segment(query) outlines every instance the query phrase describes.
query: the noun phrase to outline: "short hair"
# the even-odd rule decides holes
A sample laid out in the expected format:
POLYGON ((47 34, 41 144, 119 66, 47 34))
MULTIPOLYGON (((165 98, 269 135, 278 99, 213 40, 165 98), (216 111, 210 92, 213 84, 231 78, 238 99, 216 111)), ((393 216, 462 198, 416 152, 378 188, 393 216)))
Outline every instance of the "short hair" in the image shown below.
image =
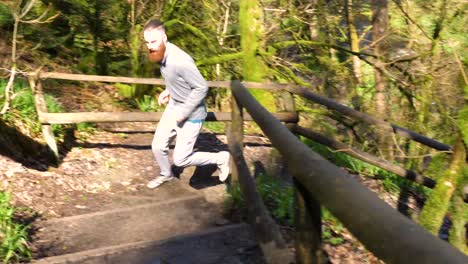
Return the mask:
POLYGON ((143 32, 144 31, 156 29, 162 29, 164 32, 163 22, 162 22, 158 19, 151 19, 145 24, 143 32))

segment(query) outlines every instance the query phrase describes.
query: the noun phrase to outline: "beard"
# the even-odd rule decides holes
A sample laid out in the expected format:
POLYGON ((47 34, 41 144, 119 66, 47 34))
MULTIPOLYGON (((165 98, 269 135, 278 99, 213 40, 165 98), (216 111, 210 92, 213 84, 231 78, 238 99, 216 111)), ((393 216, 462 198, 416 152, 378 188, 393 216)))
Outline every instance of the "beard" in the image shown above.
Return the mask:
POLYGON ((160 63, 164 58, 164 56, 166 48, 165 43, 161 43, 161 44, 157 50, 149 50, 148 59, 152 62, 160 63))

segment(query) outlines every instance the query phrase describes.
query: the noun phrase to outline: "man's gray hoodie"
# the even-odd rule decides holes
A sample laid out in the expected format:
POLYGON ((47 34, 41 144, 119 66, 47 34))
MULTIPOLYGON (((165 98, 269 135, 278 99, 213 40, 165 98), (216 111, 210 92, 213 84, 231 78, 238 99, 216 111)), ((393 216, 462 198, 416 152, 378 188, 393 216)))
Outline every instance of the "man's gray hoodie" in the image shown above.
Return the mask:
POLYGON ((205 119, 207 114, 204 100, 208 91, 207 83, 199 71, 190 55, 189 55, 174 44, 167 42, 166 45, 165 57, 161 63, 161 73, 165 81, 166 88, 169 92, 171 101, 168 106, 173 106, 176 111, 179 112, 180 116, 193 121, 201 121, 205 119))

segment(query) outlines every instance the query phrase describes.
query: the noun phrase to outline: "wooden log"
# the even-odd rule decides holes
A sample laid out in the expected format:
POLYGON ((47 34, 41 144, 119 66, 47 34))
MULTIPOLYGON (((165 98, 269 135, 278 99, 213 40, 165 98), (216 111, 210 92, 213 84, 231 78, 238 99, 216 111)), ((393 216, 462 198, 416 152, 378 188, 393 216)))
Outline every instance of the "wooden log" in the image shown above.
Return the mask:
MULTIPOLYGON (((36 79, 32 76, 28 78, 31 89, 33 92, 35 100, 36 111, 38 115, 39 121, 45 115, 47 114, 47 108, 42 88, 41 82, 36 79), (37 80, 37 85, 35 84, 37 80)), ((58 147, 57 146, 51 125, 47 124, 43 124, 41 121, 41 127, 43 136, 46 143, 49 148, 54 155, 55 161, 58 161, 59 157, 58 147)))
MULTIPOLYGON (((79 112, 77 113, 41 113, 39 117, 41 123, 46 124, 67 124, 89 122, 97 123, 102 122, 155 122, 159 121, 162 115, 162 112, 79 112)), ((206 121, 230 121, 232 120, 230 112, 209 112, 206 121)), ((298 118, 296 113, 275 113, 274 115, 279 121, 292 122, 298 118)), ((253 121, 250 115, 246 114, 244 120, 249 121, 253 121)))
POLYGON ((293 258, 276 224, 265 206, 261 197, 256 188, 254 180, 249 170, 243 155, 240 144, 235 140, 235 136, 228 131, 227 137, 230 151, 239 174, 239 184, 245 199, 248 212, 248 220, 254 231, 267 263, 276 264, 293 263, 293 258))
POLYGON ((399 135, 410 139, 437 150, 442 151, 451 151, 451 146, 417 133, 408 129, 400 127, 396 125, 386 122, 364 113, 360 112, 322 96, 313 93, 304 88, 296 86, 287 86, 285 89, 293 93, 301 96, 314 102, 322 105, 332 110, 334 110, 346 116, 354 118, 375 125, 384 127, 391 128, 393 132, 399 135))
POLYGON ((345 144, 326 137, 309 129, 299 126, 289 125, 290 130, 298 134, 306 137, 326 146, 371 164, 403 177, 407 179, 423 185, 429 188, 435 188, 436 181, 432 179, 419 174, 413 171, 404 168, 399 166, 380 158, 373 156, 367 153, 350 147, 345 144))
POLYGON ((423 228, 399 213, 379 198, 376 194, 369 190, 341 169, 326 160, 296 138, 293 134, 258 103, 239 81, 232 81, 232 91, 245 109, 249 112, 265 134, 288 161, 288 168, 297 180, 324 206, 345 225, 352 234, 356 237, 373 253, 387 263, 440 263, 463 264, 468 263, 468 257, 445 242, 433 236, 423 228))

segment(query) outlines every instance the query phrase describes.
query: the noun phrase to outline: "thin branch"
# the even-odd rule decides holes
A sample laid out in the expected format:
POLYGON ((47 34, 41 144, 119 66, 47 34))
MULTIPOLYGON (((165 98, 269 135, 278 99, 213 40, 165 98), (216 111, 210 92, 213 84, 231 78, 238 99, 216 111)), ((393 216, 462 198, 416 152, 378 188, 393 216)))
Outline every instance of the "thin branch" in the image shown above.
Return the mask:
POLYGON ((377 58, 378 56, 374 54, 362 52, 355 52, 337 45, 325 43, 323 42, 313 41, 303 40, 299 40, 297 41, 285 41, 279 42, 272 44, 272 47, 277 48, 284 48, 295 45, 315 46, 326 47, 334 48, 334 49, 346 52, 360 57, 365 56, 374 57, 372 58, 377 58))
POLYGON ((392 0, 404 15, 407 19, 417 27, 423 34, 426 37, 430 40, 432 41, 434 39, 430 36, 429 36, 421 26, 411 18, 411 17, 404 9, 401 5, 400 1, 392 0))
MULTIPOLYGON (((19 19, 21 19, 29 13, 29 12, 34 5, 36 1, 37 0, 30 0, 20 13, 19 15, 19 19)), ((21 2, 23 1, 18 1, 21 2)))
POLYGON ((10 103, 12 95, 11 94, 12 89, 13 91, 13 86, 16 74, 16 66, 13 66, 12 68, 12 72, 10 76, 9 80, 5 88, 5 98, 3 107, 1 111, 0 110, 0 115, 4 115, 10 108, 10 103))
POLYGON ((27 24, 43 24, 52 22, 52 21, 60 15, 60 13, 58 13, 53 16, 50 17, 43 21, 42 21, 38 18, 39 19, 29 20, 20 20, 20 22, 27 24))

